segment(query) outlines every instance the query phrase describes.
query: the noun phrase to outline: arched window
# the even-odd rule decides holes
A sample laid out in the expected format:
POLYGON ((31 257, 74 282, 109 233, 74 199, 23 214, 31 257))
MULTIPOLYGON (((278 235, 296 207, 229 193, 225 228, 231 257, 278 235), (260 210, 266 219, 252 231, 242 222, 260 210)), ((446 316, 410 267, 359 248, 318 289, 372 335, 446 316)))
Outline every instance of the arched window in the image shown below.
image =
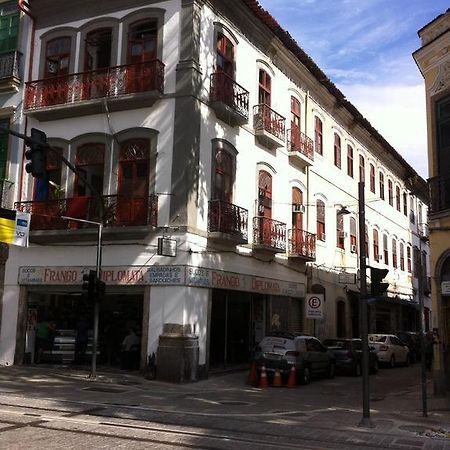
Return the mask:
POLYGON ((365 180, 365 160, 363 156, 361 154, 359 157, 359 181, 364 182, 365 180))
POLYGON ((407 269, 408 273, 412 273, 412 264, 411 247, 409 246, 407 246, 407 269))
POLYGON ((385 192, 384 179, 384 175, 381 171, 379 174, 379 182, 380 194, 380 198, 384 200, 385 198, 385 192))
POLYGON ((334 133, 334 163, 336 167, 341 168, 341 141, 340 136, 336 133, 334 133))
MULTIPOLYGON (((62 166, 61 161, 61 157, 56 155, 55 152, 48 152, 46 164, 47 176, 46 178, 36 178, 34 188, 33 199, 36 201, 56 200, 62 198, 63 194, 61 183, 61 172, 62 166)), ((53 147, 59 155, 62 155, 64 149, 53 147)))
POLYGON ((400 190, 399 186, 396 186, 396 209, 399 211, 401 211, 401 199, 400 190))
MULTIPOLYGON (((102 193, 103 189, 104 163, 104 154, 105 146, 101 143, 87 143, 77 148, 75 165, 78 173, 81 173, 86 180, 95 188, 97 192, 102 193)), ((92 197, 96 195, 92 190, 81 181, 77 175, 75 180, 74 193, 74 197, 92 197)))
POLYGON ((388 243, 388 238, 386 234, 384 234, 383 237, 383 246, 384 260, 384 264, 387 265, 389 264, 389 260, 388 243))
POLYGON ((216 70, 224 73, 230 77, 230 78, 234 79, 234 47, 232 41, 223 34, 219 32, 217 35, 217 43, 216 66, 216 70))
POLYGON ((59 37, 48 41, 46 48, 46 56, 44 78, 65 75, 69 73, 71 42, 71 38, 66 36, 67 37, 59 37))
POLYGON ((271 105, 271 78, 265 70, 261 69, 259 71, 259 94, 258 98, 259 104, 264 104, 270 107, 271 105))
POLYGON ((127 58, 128 64, 137 64, 153 60, 157 57, 157 21, 153 19, 148 20, 139 21, 130 25, 128 36, 128 53, 127 58))
POLYGON ((366 258, 370 257, 369 256, 369 237, 368 226, 366 223, 365 228, 365 250, 366 258))
POLYGON ((388 200, 390 205, 393 206, 393 184, 391 180, 388 180, 388 200))
POLYGON ((401 241, 399 248, 400 256, 400 268, 403 272, 405 269, 405 262, 404 249, 404 245, 401 241))
POLYGON ((215 171, 213 193, 213 200, 221 200, 225 202, 232 203, 233 186, 234 176, 234 160, 231 154, 223 149, 216 149, 215 160, 215 171))
POLYGON ((357 231, 356 220, 354 217, 350 217, 350 238, 351 252, 353 253, 357 253, 357 231))
POLYGON ((291 95, 291 131, 290 129, 291 137, 290 135, 292 150, 297 150, 301 148, 300 129, 301 131, 301 106, 299 100, 295 97, 291 95))
POLYGON ((406 217, 408 214, 408 196, 406 192, 403 192, 403 213, 406 217))
POLYGON ((375 260, 378 260, 379 252, 379 237, 377 229, 374 229, 373 232, 373 256, 375 260))
POLYGON ((84 71, 92 71, 98 69, 110 67, 111 63, 112 31, 111 27, 98 30, 95 30, 88 33, 85 40, 85 52, 84 71))
POLYGON ((316 206, 317 212, 317 239, 323 241, 325 241, 326 236, 325 235, 325 203, 321 200, 317 200, 316 206))
POLYGON ((337 247, 341 249, 344 249, 345 244, 344 223, 343 218, 343 214, 340 214, 338 210, 336 213, 336 225, 337 237, 336 239, 337 247))
POLYGON ((353 178, 354 174, 353 161, 353 150, 352 146, 348 145, 347 148, 347 175, 353 178))
POLYGON ((258 193, 258 215, 270 219, 272 216, 272 176, 268 172, 264 170, 259 170, 258 193))
POLYGON ((323 155, 323 129, 322 122, 319 117, 315 116, 315 150, 318 154, 323 155))
POLYGON ((395 239, 392 239, 392 248, 393 266, 395 268, 397 268, 397 243, 395 239))
POLYGON ((375 193, 375 168, 373 164, 370 164, 370 191, 373 193, 375 193))

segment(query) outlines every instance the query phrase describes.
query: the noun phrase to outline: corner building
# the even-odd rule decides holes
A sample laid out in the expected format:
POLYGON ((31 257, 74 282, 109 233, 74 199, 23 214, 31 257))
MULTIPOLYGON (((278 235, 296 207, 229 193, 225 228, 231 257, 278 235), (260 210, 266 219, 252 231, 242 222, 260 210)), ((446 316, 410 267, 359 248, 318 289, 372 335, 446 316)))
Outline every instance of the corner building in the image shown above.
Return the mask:
POLYGON ((357 180, 367 180, 366 249, 371 265, 390 268, 388 295, 373 300, 370 310, 371 331, 418 329, 417 278, 414 273, 415 261, 428 259, 428 246, 419 246, 427 216, 425 182, 378 133, 268 13, 252 0, 212 1, 99 1, 95 2, 31 0, 31 13, 35 26, 33 55, 29 55, 31 76, 24 89, 24 110, 29 128, 43 129, 55 150, 47 155, 48 183, 24 175, 16 207, 32 213, 31 246, 26 249, 11 248, 6 268, 0 364, 9 364, 27 359, 29 331, 37 320, 53 320, 61 330, 72 330, 81 311, 91 312, 80 291, 82 275, 96 264, 97 229, 77 221, 68 221, 61 216, 104 223, 102 277, 107 286, 100 313, 100 347, 106 363, 113 363, 119 340, 130 325, 141 332, 140 365, 144 369, 153 353, 157 354, 159 338, 165 325, 199 336, 198 376, 205 376, 212 370, 248 362, 252 348, 271 329, 315 334, 322 338, 359 334, 357 264, 357 180), (324 318, 316 322, 305 317, 305 293, 324 293, 324 318), (95 193, 62 163, 55 152, 64 155, 102 196, 102 209, 95 193), (157 249, 163 237, 173 256, 162 256, 157 249), (345 205, 352 213, 343 217, 336 213, 345 205))
POLYGON ((450 8, 418 31, 421 42, 421 46, 413 55, 424 78, 426 94, 429 176, 428 184, 430 196, 430 212, 429 216, 430 236, 432 291, 433 318, 436 334, 436 340, 434 364, 434 390, 436 394, 442 395, 450 391, 450 160, 449 156, 450 140, 450 55, 448 51, 450 44, 450 8))

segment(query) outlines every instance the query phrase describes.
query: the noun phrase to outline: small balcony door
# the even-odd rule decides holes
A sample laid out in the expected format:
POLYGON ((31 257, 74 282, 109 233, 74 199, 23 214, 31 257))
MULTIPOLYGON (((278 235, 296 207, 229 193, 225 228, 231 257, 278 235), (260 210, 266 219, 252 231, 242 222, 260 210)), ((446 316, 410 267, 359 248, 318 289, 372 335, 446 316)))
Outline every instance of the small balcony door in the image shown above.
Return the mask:
POLYGON ((293 237, 295 247, 298 253, 302 247, 304 243, 303 232, 303 213, 299 211, 296 211, 294 205, 303 205, 303 195, 302 191, 298 188, 294 187, 292 190, 292 205, 293 203, 292 212, 292 217, 293 237))
POLYGON ((129 93, 138 92, 144 92, 150 90, 154 84, 155 73, 150 67, 150 71, 147 67, 145 63, 153 60, 157 58, 157 22, 154 20, 146 20, 131 24, 128 35, 128 51, 127 62, 130 66, 127 71, 127 85, 129 93))
POLYGON ((147 223, 147 216, 149 192, 150 152, 150 148, 148 140, 144 139, 133 139, 125 142, 121 145, 119 160, 119 178, 117 208, 117 222, 121 225, 138 225, 147 223))
POLYGON ((289 150, 300 150, 300 134, 301 126, 300 122, 301 116, 301 106, 299 100, 293 96, 291 96, 291 144, 295 147, 289 150))
POLYGON ((232 188, 233 190, 234 166, 232 156, 228 152, 221 149, 218 149, 216 153, 213 198, 215 200, 220 200, 228 203, 232 203, 233 195, 232 188))
POLYGON ((272 176, 267 172, 261 169, 259 173, 258 196, 258 216, 263 217, 260 221, 259 229, 260 237, 260 243, 271 246, 271 242, 272 226, 271 222, 272 216, 272 176))
POLYGON ((71 46, 71 37, 59 37, 48 41, 46 48, 45 65, 44 78, 48 78, 61 77, 59 82, 50 81, 48 89, 43 89, 43 104, 47 105, 62 104, 67 103, 68 87, 67 81, 63 75, 69 75, 71 46))

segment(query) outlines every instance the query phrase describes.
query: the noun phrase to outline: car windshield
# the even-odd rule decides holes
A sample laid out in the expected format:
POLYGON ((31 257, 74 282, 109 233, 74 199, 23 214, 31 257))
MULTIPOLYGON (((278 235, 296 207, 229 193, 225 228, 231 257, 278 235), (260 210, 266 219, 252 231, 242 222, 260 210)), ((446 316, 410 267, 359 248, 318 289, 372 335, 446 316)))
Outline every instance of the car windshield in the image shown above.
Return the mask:
POLYGON ((272 336, 268 336, 263 338, 260 344, 260 346, 263 352, 268 352, 283 353, 286 351, 295 349, 294 339, 287 339, 280 337, 272 336))
POLYGON ((330 347, 336 347, 348 350, 351 348, 350 342, 341 340, 333 339, 328 339, 323 342, 325 346, 330 347))
POLYGON ((372 335, 368 337, 371 342, 386 342, 387 338, 386 336, 372 335))

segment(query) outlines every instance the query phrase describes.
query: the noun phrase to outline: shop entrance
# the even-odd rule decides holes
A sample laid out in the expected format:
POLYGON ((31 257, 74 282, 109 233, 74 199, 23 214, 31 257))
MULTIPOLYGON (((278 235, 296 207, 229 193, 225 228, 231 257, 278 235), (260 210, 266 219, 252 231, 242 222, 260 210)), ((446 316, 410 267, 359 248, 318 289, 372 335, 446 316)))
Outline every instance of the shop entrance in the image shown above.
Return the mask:
MULTIPOLYGON (((26 339, 26 360, 31 363, 44 363, 90 365, 92 352, 93 305, 86 301, 85 297, 77 292, 52 293, 30 292, 28 300, 28 307, 26 339)), ((99 365, 135 370, 139 368, 141 332, 143 312, 143 295, 135 294, 108 294, 100 306, 98 353, 97 360, 99 365), (126 363, 124 368, 124 354, 122 344, 126 336, 132 334, 137 337, 129 338, 127 342, 134 341, 132 357, 126 358, 126 363)))
POLYGON ((213 290, 211 318, 210 347, 210 369, 215 370, 249 363, 251 352, 257 340, 262 339, 264 326, 263 301, 263 296, 252 296, 251 294, 237 291, 213 290))

